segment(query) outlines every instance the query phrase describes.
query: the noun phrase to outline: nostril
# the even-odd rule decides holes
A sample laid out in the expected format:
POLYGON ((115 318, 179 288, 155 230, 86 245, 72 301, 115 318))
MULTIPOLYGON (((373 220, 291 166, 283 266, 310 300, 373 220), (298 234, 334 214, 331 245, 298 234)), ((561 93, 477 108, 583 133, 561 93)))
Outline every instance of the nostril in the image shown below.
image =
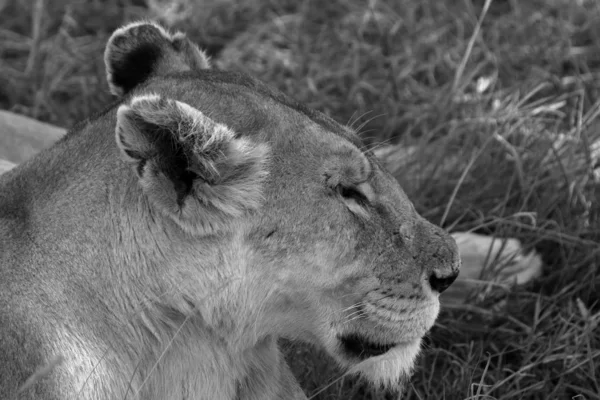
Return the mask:
POLYGON ((439 293, 443 292, 455 281, 459 273, 457 272, 450 275, 442 277, 438 277, 434 272, 429 278, 431 288, 439 293))

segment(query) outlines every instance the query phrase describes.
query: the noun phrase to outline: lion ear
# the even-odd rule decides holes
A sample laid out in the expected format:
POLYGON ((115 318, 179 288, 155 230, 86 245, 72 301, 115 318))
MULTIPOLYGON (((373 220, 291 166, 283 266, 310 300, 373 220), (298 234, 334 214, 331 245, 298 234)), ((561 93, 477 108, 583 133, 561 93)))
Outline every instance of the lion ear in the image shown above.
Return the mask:
POLYGON ((200 111, 184 103, 154 95, 134 96, 129 104, 120 106, 117 112, 116 140, 124 159, 132 164, 138 176, 142 189, 153 204, 181 225, 184 229, 194 232, 206 232, 222 229, 230 220, 241 217, 260 206, 262 201, 262 184, 267 175, 268 146, 237 136, 226 126, 210 119, 200 111))
POLYGON ((104 58, 109 86, 112 93, 119 96, 126 94, 138 85, 152 76, 184 71, 206 69, 210 68, 207 56, 180 31, 172 34, 155 22, 136 22, 127 25, 115 31, 108 41, 105 51, 104 58))

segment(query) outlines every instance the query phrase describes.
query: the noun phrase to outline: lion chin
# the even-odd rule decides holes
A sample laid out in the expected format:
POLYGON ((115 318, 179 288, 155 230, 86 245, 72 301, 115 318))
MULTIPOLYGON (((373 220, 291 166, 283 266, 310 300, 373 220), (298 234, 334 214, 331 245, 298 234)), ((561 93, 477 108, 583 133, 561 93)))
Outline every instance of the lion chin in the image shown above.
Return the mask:
MULTIPOLYGON (((346 375, 357 375, 369 382, 373 386, 383 389, 396 390, 402 390, 411 377, 416 361, 421 349, 422 338, 425 332, 420 331, 409 334, 396 332, 395 334, 381 334, 386 330, 380 325, 375 332, 364 329, 337 330, 326 342, 325 347, 330 355, 336 360, 337 364, 346 370, 346 375)), ((431 327, 429 323, 425 322, 427 328, 431 327)))
POLYGON ((421 338, 412 342, 396 345, 387 352, 381 355, 369 358, 352 367, 349 372, 361 375, 374 385, 386 388, 395 388, 399 386, 411 376, 415 361, 420 351, 421 345, 421 338))
POLYGON ((399 387, 410 378, 418 355, 421 348, 421 339, 415 339, 415 340, 395 345, 384 351, 375 352, 367 358, 349 367, 348 374, 353 374, 361 376, 376 386, 389 389, 395 389, 399 387))

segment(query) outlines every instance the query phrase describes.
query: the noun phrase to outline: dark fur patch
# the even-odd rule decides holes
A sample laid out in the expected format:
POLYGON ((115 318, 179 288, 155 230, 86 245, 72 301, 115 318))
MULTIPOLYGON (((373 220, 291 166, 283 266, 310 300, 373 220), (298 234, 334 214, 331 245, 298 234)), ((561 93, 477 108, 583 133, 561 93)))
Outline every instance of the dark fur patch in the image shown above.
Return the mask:
MULTIPOLYGON (((136 124, 146 137, 156 151, 155 157, 156 169, 161 172, 172 182, 177 198, 177 205, 182 206, 186 197, 191 193, 194 181, 199 176, 190 170, 190 163, 194 156, 191 151, 175 138, 173 134, 173 128, 168 126, 159 126, 138 118, 136 124)), ((144 165, 140 163, 138 166, 138 173, 142 174, 144 165)))
POLYGON ((275 234, 276 230, 277 229, 274 229, 270 231, 265 237, 267 239, 271 237, 275 234))
POLYGON ((150 43, 142 43, 137 46, 126 54, 124 58, 119 60, 111 60, 115 63, 112 66, 112 83, 117 86, 123 89, 124 93, 128 93, 140 83, 146 81, 153 72, 157 63, 161 56, 161 49, 158 44, 150 43))
POLYGON ((234 398, 234 400, 241 400, 242 392, 242 383, 237 379, 235 384, 236 390, 234 398))
MULTIPOLYGON (((133 159, 139 160, 143 160, 143 156, 138 152, 127 148, 124 148, 123 150, 127 156, 128 156, 133 159)), ((127 145, 128 144, 124 142, 123 138, 121 138, 122 143, 124 143, 126 147, 127 145)))
POLYGON ((143 175, 144 168, 147 162, 147 160, 145 159, 141 159, 138 163, 136 167, 136 172, 139 178, 140 177, 143 175))

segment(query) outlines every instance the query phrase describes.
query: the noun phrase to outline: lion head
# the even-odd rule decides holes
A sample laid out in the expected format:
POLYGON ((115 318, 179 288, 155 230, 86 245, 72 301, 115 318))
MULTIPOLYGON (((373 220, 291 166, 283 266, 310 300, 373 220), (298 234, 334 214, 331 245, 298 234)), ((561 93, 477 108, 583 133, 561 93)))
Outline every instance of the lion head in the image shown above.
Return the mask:
POLYGON ((439 312, 439 295, 458 277, 459 259, 455 243, 444 231, 421 218, 399 185, 362 145, 356 133, 244 74, 210 69, 207 57, 181 33, 172 34, 156 24, 142 21, 117 30, 107 44, 105 59, 110 90, 121 98, 116 105, 75 127, 64 139, 32 160, 9 171, 0 180, 0 220, 0 237, 7 245, 0 248, 3 278, 0 284, 0 315, 7 315, 12 324, 0 326, 0 337, 26 332, 37 344, 25 361, 18 347, 11 349, 0 338, 0 363, 15 365, 0 383, 14 386, 57 354, 65 360, 34 392, 62 398, 137 393, 144 398, 174 398, 176 393, 194 393, 199 398, 281 398, 302 397, 275 345, 280 336, 320 345, 340 364, 378 384, 395 384, 410 374, 423 337, 432 326, 439 312))

